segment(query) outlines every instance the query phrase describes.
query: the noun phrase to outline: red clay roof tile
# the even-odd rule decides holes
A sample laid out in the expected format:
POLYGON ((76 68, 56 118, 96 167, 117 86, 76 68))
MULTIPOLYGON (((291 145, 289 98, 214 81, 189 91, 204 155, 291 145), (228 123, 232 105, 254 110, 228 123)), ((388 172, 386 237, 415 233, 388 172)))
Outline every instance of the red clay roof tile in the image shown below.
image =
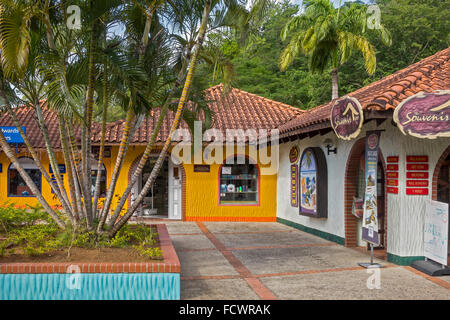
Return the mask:
MULTIPOLYGON (((450 73, 450 47, 437 53, 367 86, 359 89, 347 95, 357 98, 364 109, 374 109, 385 110, 394 109, 400 102, 409 97, 422 91, 428 92, 436 90, 446 90, 450 89, 450 79, 448 76, 450 73)), ((285 124, 280 126, 280 137, 285 137, 318 129, 316 123, 322 123, 329 122, 331 110, 335 100, 333 100, 299 115, 294 119, 285 124)))

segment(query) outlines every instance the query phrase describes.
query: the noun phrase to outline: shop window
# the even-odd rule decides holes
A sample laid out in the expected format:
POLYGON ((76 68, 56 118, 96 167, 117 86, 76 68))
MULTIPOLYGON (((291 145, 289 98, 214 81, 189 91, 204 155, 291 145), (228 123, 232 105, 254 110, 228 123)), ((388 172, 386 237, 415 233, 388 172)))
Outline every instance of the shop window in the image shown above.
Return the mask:
POLYGON ((326 218, 328 206, 327 203, 328 196, 327 191, 327 186, 328 182, 327 177, 327 166, 325 156, 323 152, 319 147, 305 149, 301 157, 300 162, 299 178, 300 182, 299 196, 300 202, 300 215, 302 215, 319 218, 326 218))
MULTIPOLYGON (((105 197, 106 195, 106 184, 107 176, 106 169, 104 165, 102 165, 102 170, 100 178, 100 191, 99 196, 101 197, 105 197)), ((91 168, 91 195, 94 196, 95 190, 96 181, 98 172, 98 163, 92 163, 91 168)))
MULTIPOLYGON (((26 184, 13 164, 11 164, 8 170, 8 196, 12 196, 25 197, 34 196, 30 188, 26 184)), ((19 158, 18 160, 22 167, 28 174, 39 190, 41 190, 41 173, 40 171, 32 159, 28 158, 19 158)))
POLYGON ((232 204, 247 205, 258 204, 259 198, 259 178, 258 167, 247 158, 235 156, 232 164, 228 161, 220 168, 220 204, 232 204))

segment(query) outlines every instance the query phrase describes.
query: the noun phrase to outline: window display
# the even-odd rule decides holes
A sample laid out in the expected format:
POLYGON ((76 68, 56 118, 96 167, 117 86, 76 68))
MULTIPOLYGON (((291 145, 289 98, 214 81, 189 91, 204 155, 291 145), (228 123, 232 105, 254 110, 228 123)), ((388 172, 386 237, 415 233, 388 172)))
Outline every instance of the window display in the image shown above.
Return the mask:
POLYGON ((251 163, 246 158, 244 164, 237 164, 243 162, 243 161, 238 162, 239 157, 235 157, 232 165, 228 164, 224 164, 221 169, 220 176, 220 204, 258 204, 258 187, 258 169, 256 165, 251 163))
MULTIPOLYGON (((32 192, 20 175, 12 163, 8 171, 8 196, 17 196, 21 197, 34 196, 32 192)), ((40 171, 32 159, 28 158, 19 158, 19 162, 24 169, 36 185, 39 190, 41 189, 41 173, 40 171)))

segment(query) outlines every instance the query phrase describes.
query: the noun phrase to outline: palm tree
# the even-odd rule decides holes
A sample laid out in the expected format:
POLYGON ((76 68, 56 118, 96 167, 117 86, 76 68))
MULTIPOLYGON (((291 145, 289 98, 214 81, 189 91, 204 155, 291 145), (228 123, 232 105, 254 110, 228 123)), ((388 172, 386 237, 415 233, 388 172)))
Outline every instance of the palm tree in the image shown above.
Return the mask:
MULTIPOLYGON (((150 1, 92 0, 77 1, 82 13, 82 30, 72 30, 65 27, 69 1, 37 0, 0 0, 0 90, 1 104, 11 116, 35 162, 63 207, 62 218, 49 205, 21 165, 0 131, 0 144, 8 157, 40 203, 62 229, 71 224, 74 230, 95 230, 98 235, 107 232, 112 237, 129 219, 155 181, 170 146, 172 133, 177 129, 181 120, 188 115, 192 121, 193 114, 185 110, 186 102, 192 98, 194 73, 214 10, 238 8, 241 13, 245 13, 238 0, 198 0, 193 3, 200 13, 193 21, 201 22, 190 29, 192 36, 187 54, 178 68, 172 62, 172 54, 169 44, 163 40, 168 34, 168 26, 175 24, 186 17, 178 5, 183 2, 190 4, 189 0, 154 0, 150 1), (119 176, 131 138, 143 119, 150 110, 159 106, 163 106, 156 128, 145 150, 151 150, 167 110, 174 106, 175 117, 170 132, 151 174, 138 198, 122 219, 117 221, 121 208, 119 204, 108 224, 111 229, 105 226, 115 189, 115 179, 119 176), (91 143, 94 120, 101 114, 100 152, 97 161, 100 166, 104 160, 105 125, 110 104, 120 105, 127 114, 119 152, 107 193, 107 204, 99 211, 97 207, 100 186, 98 173, 92 198, 91 164, 92 160, 91 143), (28 140, 15 113, 15 108, 24 104, 33 106, 58 184, 54 185, 42 164, 36 151, 28 140), (42 99, 46 101, 46 107, 57 114, 62 153, 69 181, 69 191, 65 189, 60 177, 58 165, 43 115, 42 99), (114 38, 107 36, 112 27, 118 24, 127 26, 125 34, 114 38), (81 143, 76 141, 74 132, 81 132, 81 143), (169 21, 165 26, 160 21, 162 16, 169 21)), ((263 10, 269 0, 253 0, 255 7, 263 10)), ((258 16, 257 11, 251 9, 246 20, 258 16)))
MULTIPOLYGON (((307 2, 304 13, 291 19, 285 26, 281 33, 281 39, 290 38, 290 41, 280 56, 279 65, 282 70, 286 69, 301 52, 305 53, 309 58, 309 71, 322 73, 331 64, 332 90, 332 99, 339 98, 338 85, 338 67, 349 59, 354 51, 358 51, 364 56, 365 68, 369 75, 373 74, 376 68, 376 59, 375 48, 369 41, 367 37, 367 15, 365 6, 357 4, 345 5, 335 8, 331 0, 312 0, 307 2)), ((388 30, 381 24, 378 29, 372 30, 378 34, 385 45, 391 46, 391 36, 388 30)))

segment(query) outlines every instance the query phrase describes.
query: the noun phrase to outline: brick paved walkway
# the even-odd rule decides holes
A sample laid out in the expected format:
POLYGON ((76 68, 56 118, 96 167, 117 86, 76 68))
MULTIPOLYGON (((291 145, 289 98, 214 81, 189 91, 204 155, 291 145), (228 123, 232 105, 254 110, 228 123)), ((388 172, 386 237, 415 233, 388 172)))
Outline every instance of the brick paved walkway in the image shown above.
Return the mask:
POLYGON ((374 260, 385 265, 380 274, 380 289, 367 289, 367 279, 373 275, 356 264, 369 261, 369 256, 359 250, 350 249, 278 223, 204 222, 166 222, 167 226, 181 263, 181 299, 421 299, 450 299, 450 277, 432 278, 412 268, 394 265, 381 260, 374 260))

